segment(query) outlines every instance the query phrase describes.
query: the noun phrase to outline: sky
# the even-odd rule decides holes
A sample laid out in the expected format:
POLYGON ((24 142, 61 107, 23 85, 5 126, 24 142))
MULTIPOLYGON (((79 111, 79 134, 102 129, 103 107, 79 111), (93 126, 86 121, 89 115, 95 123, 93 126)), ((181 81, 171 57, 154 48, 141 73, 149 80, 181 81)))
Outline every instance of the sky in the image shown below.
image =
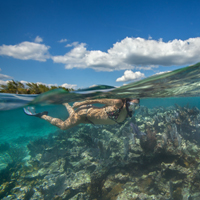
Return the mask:
POLYGON ((30 82, 61 86, 76 89, 90 87, 94 85, 104 85, 119 86, 148 77, 152 75, 170 71, 200 62, 200 0, 194 0, 97 0, 9 0, 0 2, 0 84, 5 84, 10 80, 20 81, 24 84, 30 82))

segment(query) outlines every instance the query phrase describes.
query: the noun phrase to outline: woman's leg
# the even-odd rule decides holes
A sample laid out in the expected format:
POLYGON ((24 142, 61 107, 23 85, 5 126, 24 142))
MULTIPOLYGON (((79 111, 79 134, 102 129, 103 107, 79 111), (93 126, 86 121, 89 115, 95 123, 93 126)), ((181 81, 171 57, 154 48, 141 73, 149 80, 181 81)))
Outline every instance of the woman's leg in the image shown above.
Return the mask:
POLYGON ((82 123, 82 121, 80 117, 81 116, 79 116, 75 113, 76 114, 71 114, 73 115, 69 116, 69 118, 64 121, 62 121, 62 120, 58 118, 54 118, 50 116, 46 115, 42 115, 41 118, 47 121, 53 125, 58 127, 63 130, 65 130, 73 127, 81 123, 82 123))
POLYGON ((66 108, 70 116, 75 113, 74 109, 67 103, 63 103, 63 104, 66 108))
POLYGON ((41 115, 43 116, 39 117, 47 121, 53 125, 58 127, 63 130, 65 130, 73 127, 81 123, 83 123, 83 119, 82 121, 81 118, 68 103, 64 103, 63 105, 65 106, 69 114, 68 120, 67 118, 65 121, 62 121, 62 120, 58 118, 54 118, 50 116, 46 115, 41 115))

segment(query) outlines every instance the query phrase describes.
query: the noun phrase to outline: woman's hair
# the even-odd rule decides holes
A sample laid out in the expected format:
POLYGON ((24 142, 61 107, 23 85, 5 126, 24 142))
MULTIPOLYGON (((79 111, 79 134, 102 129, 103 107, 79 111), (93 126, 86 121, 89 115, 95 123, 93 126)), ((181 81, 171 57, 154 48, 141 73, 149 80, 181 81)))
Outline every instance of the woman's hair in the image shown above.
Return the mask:
MULTIPOLYGON (((126 98, 126 101, 131 101, 135 98, 126 98)), ((140 103, 140 99, 138 98, 137 97, 138 103, 140 103)))

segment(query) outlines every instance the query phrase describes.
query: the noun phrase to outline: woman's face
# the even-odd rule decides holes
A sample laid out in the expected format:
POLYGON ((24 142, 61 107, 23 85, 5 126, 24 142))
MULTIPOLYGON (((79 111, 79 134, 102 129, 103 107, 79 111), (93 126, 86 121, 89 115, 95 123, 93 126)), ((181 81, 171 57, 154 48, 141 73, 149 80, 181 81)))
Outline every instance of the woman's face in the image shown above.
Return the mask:
POLYGON ((134 103, 139 104, 139 100, 137 99, 132 99, 130 102, 134 103))
POLYGON ((137 109, 139 109, 140 105, 139 104, 139 100, 138 99, 134 99, 130 101, 129 104, 129 110, 133 111, 137 109))

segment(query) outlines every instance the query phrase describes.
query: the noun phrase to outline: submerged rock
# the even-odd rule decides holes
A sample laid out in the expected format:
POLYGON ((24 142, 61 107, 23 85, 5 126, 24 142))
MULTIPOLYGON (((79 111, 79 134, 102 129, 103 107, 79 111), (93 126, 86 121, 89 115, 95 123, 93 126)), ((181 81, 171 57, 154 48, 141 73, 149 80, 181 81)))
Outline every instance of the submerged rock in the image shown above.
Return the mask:
POLYGON ((39 139, 32 141, 28 144, 29 154, 29 158, 26 151, 11 151, 9 147, 5 152, 10 159, 13 165, 7 163, 4 169, 0 175, 0 199, 18 199, 65 200, 69 199, 78 200, 87 200, 91 199, 104 200, 115 200, 125 199, 150 200, 154 199, 161 200, 200 199, 199 187, 200 175, 200 161, 199 157, 200 151, 200 113, 197 108, 181 107, 177 105, 174 107, 167 108, 159 107, 150 109, 143 106, 138 112, 136 116, 126 121, 123 125, 107 126, 80 125, 67 131, 62 131, 45 139, 39 139), (20 155, 17 160, 15 155, 20 155), (10 155, 6 153, 10 151, 10 155))

